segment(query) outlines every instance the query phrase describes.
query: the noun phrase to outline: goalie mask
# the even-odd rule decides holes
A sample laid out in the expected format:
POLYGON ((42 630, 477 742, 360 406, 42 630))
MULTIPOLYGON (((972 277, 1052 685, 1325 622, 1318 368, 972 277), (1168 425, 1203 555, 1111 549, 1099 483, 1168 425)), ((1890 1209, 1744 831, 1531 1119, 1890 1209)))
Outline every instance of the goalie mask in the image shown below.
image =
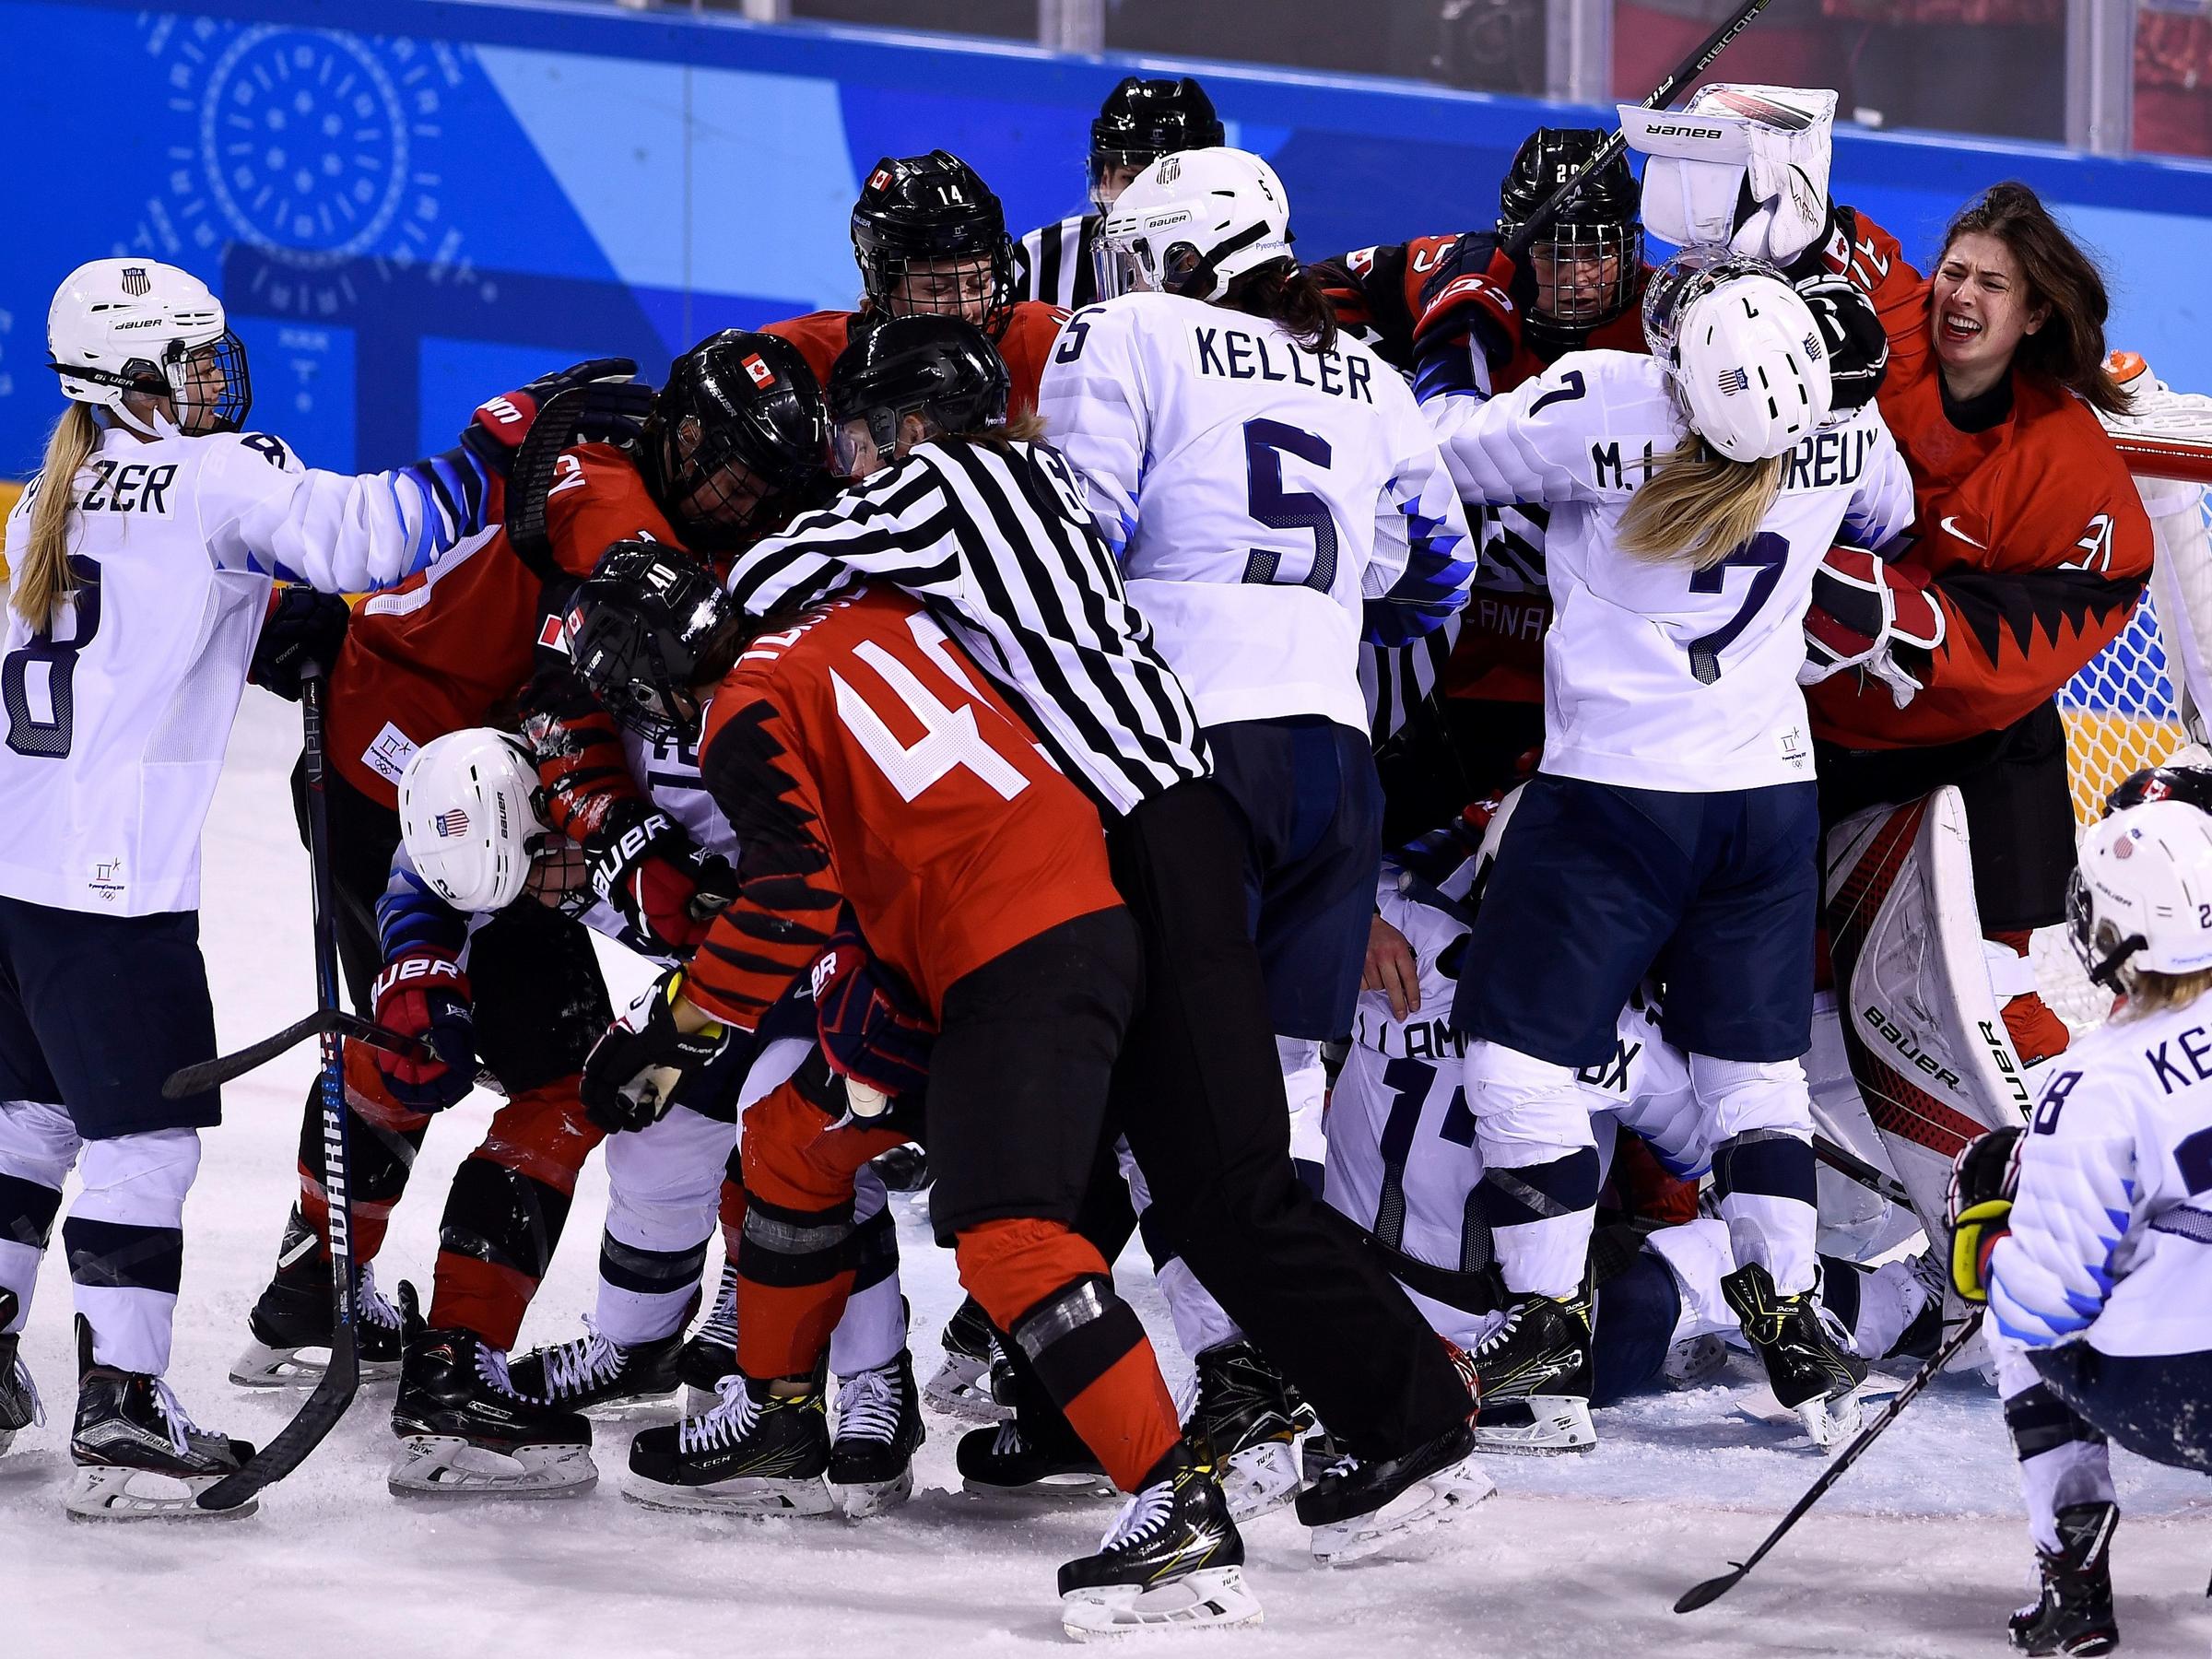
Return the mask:
POLYGON ((1716 452, 1734 461, 1749 462, 1784 454, 1828 421, 1834 393, 1821 331, 1804 300, 1771 265, 1711 248, 1688 250, 1653 274, 1646 288, 1642 320, 1651 354, 1665 366, 1692 429, 1716 452))
POLYGON ((863 477, 898 459, 902 425, 910 416, 920 420, 922 437, 979 430, 1004 421, 1010 385, 1008 371, 987 337, 971 324, 952 317, 915 316, 889 320, 847 347, 831 370, 829 394, 836 466, 841 477, 863 477))
POLYGON ((868 176, 852 216, 851 233, 870 310, 892 316, 926 313, 958 315, 989 330, 998 326, 1016 292, 1014 256, 1000 200, 968 163, 941 148, 920 158, 882 158, 868 176))
POLYGON ((2066 904, 2070 941, 2093 981, 2115 992, 2124 992, 2123 971, 2186 975, 2212 968, 2212 817, 2180 799, 2153 800, 2115 812, 2091 828, 2082 843, 2077 867, 2069 881, 2066 904))
POLYGON ((1147 79, 1128 76, 1108 96, 1091 127, 1088 171, 1088 197, 1096 213, 1107 214, 1129 182, 1120 175, 1139 172, 1162 156, 1178 151, 1223 147, 1226 131, 1209 97, 1194 78, 1147 79))
POLYGON ((423 746, 410 758, 398 783, 397 795, 402 838, 414 868, 443 900, 463 912, 488 912, 503 909, 524 892, 535 855, 552 834, 539 813, 538 779, 535 765, 519 738, 491 728, 471 728, 446 734, 423 746))
POLYGON ((711 336, 675 361, 639 437, 644 474, 657 503, 689 547, 709 552, 740 545, 795 500, 804 501, 822 479, 828 451, 828 420, 818 382, 799 349, 778 335, 729 329, 711 336))
MULTIPOLYGON (((1634 305, 1642 271, 1643 249, 1637 182, 1625 157, 1616 157, 1586 180, 1529 249, 1535 290, 1526 306, 1527 332, 1550 356, 1578 347, 1591 331, 1627 312, 1634 305)), ((1511 236, 1596 153, 1607 135, 1596 130, 1541 128, 1523 143, 1500 187, 1500 239, 1511 236)))
POLYGON ((132 393, 170 401, 177 430, 191 437, 241 429, 252 404, 245 347, 228 327, 224 307, 200 279, 177 267, 147 259, 113 258, 90 261, 73 271, 53 295, 48 321, 49 366, 57 373, 65 398, 112 409, 116 418, 151 438, 164 435, 130 410, 124 399, 132 393))
POLYGON ((747 619, 719 585, 709 569, 683 551, 649 541, 621 541, 611 545, 573 595, 564 629, 577 672, 618 724, 656 744, 677 737, 696 740, 703 701, 695 688, 722 677, 749 629, 747 619))
POLYGON ((1096 253, 1099 291, 1102 299, 1135 291, 1165 292, 1210 302, 1225 296, 1237 278, 1262 266, 1292 258, 1287 192, 1272 168, 1262 158, 1242 150, 1217 147, 1173 153, 1153 163, 1124 192, 1101 224, 1096 253))

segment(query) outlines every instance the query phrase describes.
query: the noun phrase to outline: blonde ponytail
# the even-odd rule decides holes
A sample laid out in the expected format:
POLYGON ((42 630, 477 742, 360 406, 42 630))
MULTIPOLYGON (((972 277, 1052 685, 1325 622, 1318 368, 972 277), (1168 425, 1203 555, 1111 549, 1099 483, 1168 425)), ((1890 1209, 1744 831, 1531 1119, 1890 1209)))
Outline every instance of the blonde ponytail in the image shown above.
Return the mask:
POLYGON ((29 532, 22 558, 11 572, 11 603, 18 613, 36 629, 50 629, 56 607, 73 593, 76 584, 68 565, 70 517, 74 502, 74 480, 99 443, 100 430, 88 405, 73 401, 53 426, 47 445, 30 515, 29 532))
POLYGON ((1718 565, 1756 534, 1781 492, 1787 455, 1749 462, 1735 462, 1711 451, 1696 433, 1690 432, 1657 464, 1654 472, 1633 495, 1620 521, 1618 545, 1624 552, 1657 562, 1680 563, 1700 571, 1718 565))

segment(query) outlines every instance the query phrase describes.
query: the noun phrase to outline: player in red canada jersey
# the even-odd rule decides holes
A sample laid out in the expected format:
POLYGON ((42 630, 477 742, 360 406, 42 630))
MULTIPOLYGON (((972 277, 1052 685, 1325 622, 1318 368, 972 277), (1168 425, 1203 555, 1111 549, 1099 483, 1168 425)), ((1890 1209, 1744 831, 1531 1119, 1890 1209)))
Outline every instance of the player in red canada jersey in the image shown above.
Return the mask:
POLYGON ((822 311, 765 326, 797 346, 824 385, 837 358, 853 339, 885 317, 929 313, 959 315, 985 329, 1011 376, 1010 413, 1033 411, 1042 366, 1068 313, 1052 303, 1015 300, 1015 256, 1000 201, 970 165, 943 149, 924 156, 882 159, 869 174, 852 215, 852 238, 865 292, 858 311, 822 311))
POLYGON ((1892 357, 1879 403, 1916 483, 1916 537, 1883 560, 1841 549, 1830 560, 1856 591, 1888 587, 1885 614, 1934 612, 1916 641, 1868 640, 1916 688, 1902 705, 1877 675, 1836 674, 1809 691, 1827 819, 1830 821, 1877 801, 1912 801, 1947 782, 1959 785, 1968 818, 1982 925, 2012 957, 1993 957, 1993 983, 2021 1059, 2030 1064, 2065 1047, 2066 1030, 2036 993, 2027 957, 2030 929, 2060 922, 2076 845, 2064 728, 2053 698, 2124 628, 2147 582, 2154 543, 2136 488, 2094 411, 2120 409, 2122 395, 2103 370, 2106 291, 2096 268, 2025 185, 2003 183, 1969 204, 1948 225, 1932 279, 1908 265, 1895 238, 1864 216, 1840 206, 1827 258, 1870 295, 1888 331, 1892 357))
MULTIPOLYGON (((748 618, 700 568, 648 544, 623 544, 581 590, 568 627, 579 672, 638 730, 700 730, 702 774, 739 841, 740 887, 686 969, 672 970, 603 1039, 587 1066, 586 1095, 648 1120, 674 1074, 712 1055, 731 1028, 749 1031, 802 976, 812 972, 825 1054, 846 1077, 853 1126, 791 1112, 747 1125, 747 1172, 779 1143, 844 1170, 886 1142, 866 1126, 895 1096, 931 1147, 933 1227, 956 1251, 963 1283, 1025 1352, 1097 1457, 1151 1524, 1117 1527, 1101 1551, 1061 1570, 1065 1622, 1078 1635, 1156 1621, 1174 1603, 1179 1622, 1249 1622, 1258 1610, 1241 1583, 1241 1545, 1215 1477, 1186 1445, 1143 1326, 1112 1289, 1107 1261, 1072 1228, 1104 1130, 1110 1077, 1139 992, 1137 934, 1111 877, 1098 812, 918 600, 865 585, 794 614, 748 618)), ((631 1449, 632 1490, 648 1501, 682 1507, 759 1507, 770 1496, 806 1509, 830 1457, 815 1371, 833 1314, 809 1313, 802 1298, 758 1294, 805 1278, 805 1247, 850 1218, 850 1182, 830 1182, 819 1208, 784 1209, 759 1194, 748 1215, 737 1315, 740 1371, 712 1413, 639 1435, 631 1449), (754 1239, 783 1259, 765 1280, 751 1274, 754 1239)))

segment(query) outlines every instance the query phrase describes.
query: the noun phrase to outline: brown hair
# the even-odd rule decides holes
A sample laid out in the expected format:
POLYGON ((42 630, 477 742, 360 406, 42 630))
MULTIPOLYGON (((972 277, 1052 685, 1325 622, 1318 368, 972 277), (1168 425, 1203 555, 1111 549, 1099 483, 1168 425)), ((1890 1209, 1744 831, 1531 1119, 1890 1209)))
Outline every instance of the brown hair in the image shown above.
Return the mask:
POLYGON ((1223 300, 1232 309, 1276 322, 1316 357, 1331 351, 1336 344, 1337 325, 1335 309, 1321 283, 1311 270, 1288 258, 1270 262, 1233 279, 1223 300))
POLYGON ((1992 186, 1954 216, 1944 235, 1943 258, 1960 236, 1980 232, 2004 241, 2020 268, 2031 303, 2049 307, 2045 324, 2021 340, 2014 357, 2017 366, 2055 381, 2097 408, 2109 413, 2125 413, 2127 401, 2103 368, 2106 348, 2104 327, 2110 308, 2106 285, 2096 264, 2056 221, 2032 189, 2015 180, 1992 186))
POLYGON ((1715 566, 1757 533, 1781 491, 1787 454, 1747 462, 1734 461, 1711 450, 1698 434, 1691 430, 1665 456, 1630 500, 1619 523, 1618 544, 1624 552, 1656 562, 1682 563, 1700 571, 1715 566))
POLYGON ((1045 436, 1046 427, 1043 417, 1033 409, 1026 409, 998 424, 958 433, 936 432, 923 441, 947 442, 953 441, 963 442, 1004 452, 1006 445, 1011 442, 1039 443, 1045 436))
POLYGON ((31 512, 26 548, 19 563, 11 571, 11 603, 18 614, 36 629, 50 630, 55 608, 74 592, 76 582, 69 568, 69 532, 76 476, 98 445, 100 430, 88 405, 73 401, 54 423, 45 451, 31 512))

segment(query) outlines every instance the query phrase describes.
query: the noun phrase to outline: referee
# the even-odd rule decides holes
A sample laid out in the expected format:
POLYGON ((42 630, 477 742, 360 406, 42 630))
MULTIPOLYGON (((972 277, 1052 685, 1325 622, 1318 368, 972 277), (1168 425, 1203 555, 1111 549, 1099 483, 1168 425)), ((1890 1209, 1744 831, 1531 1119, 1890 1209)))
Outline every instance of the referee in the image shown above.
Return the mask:
POLYGON ((1034 229, 1016 243, 1016 300, 1041 300, 1072 311, 1094 302, 1098 297, 1093 252, 1101 218, 1127 184, 1152 161, 1170 152, 1223 146, 1226 132, 1205 89, 1194 78, 1146 79, 1129 76, 1111 91, 1092 125, 1088 171, 1090 210, 1034 229))
POLYGON ((1002 425, 1007 374, 981 332, 958 319, 919 316, 887 322, 841 357, 829 385, 840 472, 857 481, 838 500, 738 554, 728 586, 741 605, 759 615, 805 603, 859 578, 888 580, 922 598, 1029 720, 1065 773, 1086 785, 1100 806, 1113 877, 1145 935, 1146 993, 1116 1069, 1113 1114, 1150 1186, 1153 1227, 1246 1332, 1306 1394, 1352 1461, 1300 1499, 1300 1517, 1317 1527, 1368 1515, 1418 1482, 1459 1464, 1472 1446, 1467 1386, 1388 1272, 1296 1182, 1289 1158, 1288 1112, 1259 962, 1248 931, 1241 844, 1183 688, 1156 651, 1065 462, 1038 442, 1034 420, 1002 425))

